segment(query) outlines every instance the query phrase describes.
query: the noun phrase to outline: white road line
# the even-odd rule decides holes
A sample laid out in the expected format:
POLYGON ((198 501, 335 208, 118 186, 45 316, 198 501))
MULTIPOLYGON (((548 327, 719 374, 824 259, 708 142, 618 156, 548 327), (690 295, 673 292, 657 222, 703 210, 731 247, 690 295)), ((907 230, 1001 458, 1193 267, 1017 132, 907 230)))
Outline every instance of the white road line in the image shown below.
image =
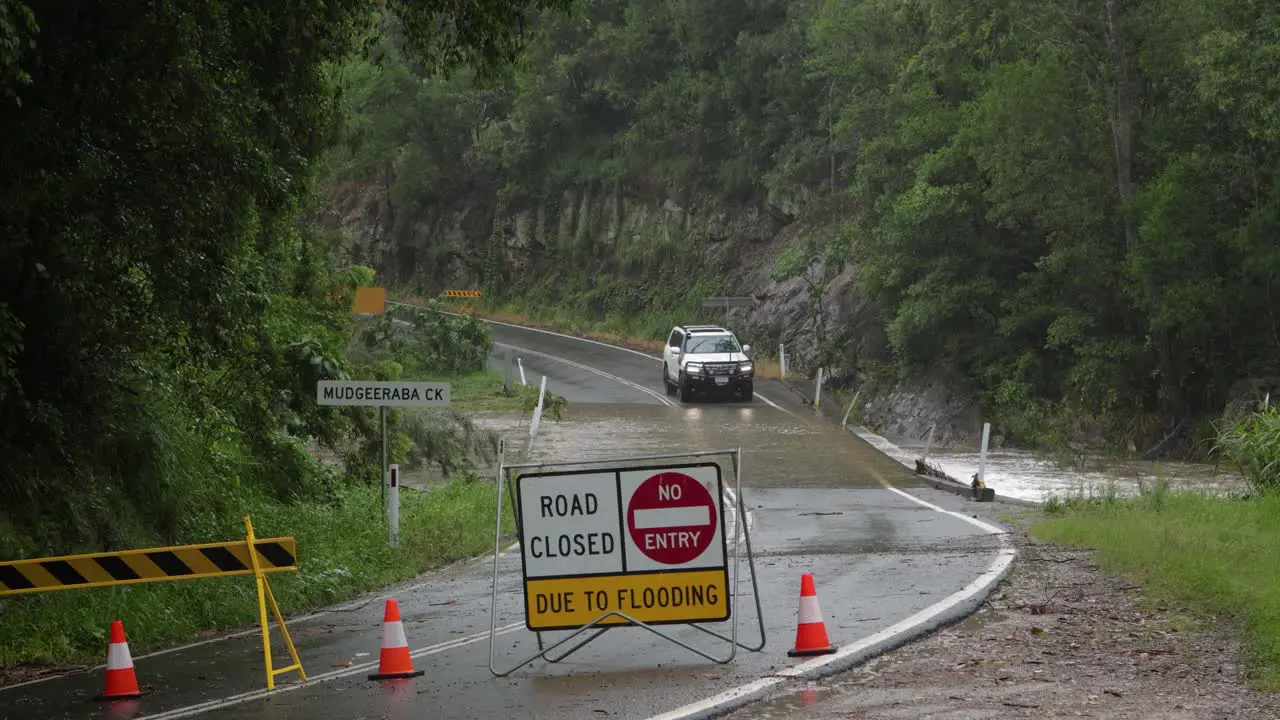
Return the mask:
MULTIPOLYGON (((185 707, 177 708, 152 715, 135 718, 134 720, 176 720, 266 697, 273 697, 282 693, 311 687, 332 680, 367 672, 377 667, 380 661, 371 661, 310 677, 307 682, 281 685, 272 690, 261 689, 185 707)), ((411 651, 410 657, 416 659, 436 654, 468 645, 487 638, 490 632, 484 631, 450 641, 411 651)), ((524 623, 513 623, 496 629, 495 635, 502 635, 524 629, 524 623)))
POLYGON ((636 390, 654 398, 664 405, 676 408, 676 404, 660 394, 639 384, 598 369, 556 356, 513 345, 494 342, 495 347, 508 347, 525 354, 536 356, 599 375, 607 379, 636 390))
POLYGON ((881 480, 881 485, 887 490, 934 511, 957 518, 999 538, 1001 547, 991 565, 980 575, 959 591, 887 628, 842 647, 834 654, 819 657, 776 672, 768 677, 741 685, 713 696, 649 718, 646 720, 684 720, 714 716, 750 702, 766 691, 786 681, 820 673, 823 668, 838 663, 846 664, 849 659, 902 636, 907 635, 952 609, 972 599, 1002 577, 1018 554, 1007 531, 978 519, 959 512, 949 510, 900 490, 881 480))
MULTIPOLYGON (((297 624, 325 616, 334 612, 345 612, 386 599, 397 593, 408 592, 436 583, 433 578, 364 598, 357 598, 328 609, 287 619, 288 624, 297 624)), ((255 626, 250 628, 191 643, 133 656, 134 662, 239 638, 260 634, 261 629, 255 626)), ((64 673, 51 674, 7 685, 0 687, 0 693, 11 690, 40 683, 104 669, 106 664, 100 664, 87 668, 64 673)), ((464 568, 474 564, 489 562, 493 556, 483 555, 461 562, 464 568)), ((500 552, 499 557, 506 556, 514 550, 518 550, 520 544, 514 543, 500 552)), ((440 568, 426 573, 430 575, 441 572, 446 568, 440 568)))
MULTIPOLYGON (((548 330, 484 318, 475 317, 483 322, 527 331, 540 333, 566 339, 587 343, 628 353, 660 363, 662 358, 651 354, 623 346, 548 330)), ((794 413, 784 408, 760 393, 754 395, 768 405, 789 415, 795 417, 794 413)), ((413 308, 421 310, 426 309, 419 306, 387 300, 387 304, 413 308)), ((462 314, 439 310, 433 310, 439 313, 461 318, 462 314)))
POLYGON ((803 678, 831 664, 841 662, 912 631, 951 609, 987 590, 989 585, 999 579, 1013 561, 1017 552, 1011 547, 1000 550, 996 559, 988 569, 965 587, 931 606, 885 629, 842 647, 833 654, 817 658, 777 671, 768 677, 741 685, 716 695, 652 717, 647 720, 683 720, 696 717, 709 717, 747 703, 751 699, 788 680, 803 678))

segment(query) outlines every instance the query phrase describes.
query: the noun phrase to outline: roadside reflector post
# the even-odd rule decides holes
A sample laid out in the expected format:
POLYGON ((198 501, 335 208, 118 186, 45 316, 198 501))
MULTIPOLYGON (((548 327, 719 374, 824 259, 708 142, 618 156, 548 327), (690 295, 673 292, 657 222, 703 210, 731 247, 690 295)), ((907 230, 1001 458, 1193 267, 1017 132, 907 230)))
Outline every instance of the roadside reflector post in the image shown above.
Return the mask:
POLYGON ((522 386, 527 386, 526 375, 523 367, 521 358, 517 358, 517 364, 519 371, 520 378, 520 382, 522 386))
POLYGON ((399 464, 393 464, 389 467, 388 476, 388 496, 389 501, 387 513, 389 528, 389 545, 394 548, 399 547, 399 464))
POLYGON ((533 413, 530 427, 529 436, 528 451, 532 450, 534 440, 538 431, 543 413, 547 377, 544 375, 542 378, 537 404, 533 413))
POLYGON ((985 484, 985 472, 986 458, 989 446, 990 423, 984 423, 981 441, 979 464, 979 469, 978 473, 980 482, 985 484))
POLYGON ((787 376, 787 364, 785 352, 785 345, 780 343, 778 347, 779 349, 779 363, 781 379, 785 380, 787 376))
POLYGON ((512 348, 508 347, 505 352, 504 373, 504 393, 509 394, 511 391, 513 368, 513 352, 512 348))
POLYGON ((816 408, 820 407, 820 400, 823 382, 823 368, 818 367, 815 388, 815 395, 813 405, 816 408))
POLYGON ((977 488, 975 488, 975 499, 982 500, 986 499, 988 495, 985 482, 985 473, 986 459, 989 445, 990 423, 986 422, 983 427, 980 450, 979 465, 977 476, 977 488))
POLYGON ((855 394, 849 405, 843 418, 841 425, 842 429, 846 427, 848 419, 852 411, 858 400, 860 394, 860 390, 855 392, 855 394))

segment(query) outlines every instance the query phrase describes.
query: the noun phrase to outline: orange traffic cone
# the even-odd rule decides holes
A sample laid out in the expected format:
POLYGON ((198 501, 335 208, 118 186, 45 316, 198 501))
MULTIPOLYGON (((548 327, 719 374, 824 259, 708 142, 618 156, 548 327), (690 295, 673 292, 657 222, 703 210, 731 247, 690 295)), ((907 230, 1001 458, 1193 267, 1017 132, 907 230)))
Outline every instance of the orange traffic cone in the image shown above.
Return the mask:
POLYGON ((114 700, 136 698, 141 696, 122 622, 115 619, 110 628, 110 640, 105 677, 105 691, 100 695, 96 696, 96 700, 114 700))
POLYGON ((802 578, 795 649, 788 651, 790 657, 811 656, 834 653, 837 648, 829 643, 816 592, 812 573, 803 573, 802 578))
POLYGON ((413 677, 423 675, 424 671, 414 670, 405 632, 402 624, 397 601, 389 598, 386 602, 384 613, 383 636, 380 654, 379 672, 368 676, 370 680, 413 677))

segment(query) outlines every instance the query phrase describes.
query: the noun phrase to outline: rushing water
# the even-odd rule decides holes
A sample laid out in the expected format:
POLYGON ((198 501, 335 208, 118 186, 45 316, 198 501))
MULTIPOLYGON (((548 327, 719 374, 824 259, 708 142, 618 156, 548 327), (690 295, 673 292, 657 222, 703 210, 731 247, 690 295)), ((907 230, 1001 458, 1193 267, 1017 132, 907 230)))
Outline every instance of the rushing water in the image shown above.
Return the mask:
MULTIPOLYGON (((1042 503, 1051 496, 1099 495, 1111 492, 1123 496, 1136 495, 1141 487, 1150 487, 1162 480, 1177 488, 1201 490, 1216 493, 1243 488, 1242 478, 1223 467, 1208 464, 1168 461, 1115 460, 1097 457, 1083 457, 1073 466, 1067 466, 1027 451, 996 448, 987 452, 984 482, 999 495, 1042 503)), ((959 481, 968 482, 979 469, 980 455, 977 449, 935 448, 929 452, 928 462, 959 481)), ((859 435, 890 456, 913 467, 916 460, 926 453, 925 443, 898 438, 891 440, 860 429, 859 435)))

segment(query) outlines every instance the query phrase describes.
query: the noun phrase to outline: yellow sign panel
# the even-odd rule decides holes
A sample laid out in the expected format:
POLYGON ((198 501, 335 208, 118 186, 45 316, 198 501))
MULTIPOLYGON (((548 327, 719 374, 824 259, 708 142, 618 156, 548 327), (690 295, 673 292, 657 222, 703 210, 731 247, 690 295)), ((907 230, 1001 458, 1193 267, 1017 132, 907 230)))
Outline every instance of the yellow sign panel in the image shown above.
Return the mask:
POLYGON ((384 311, 386 300, 386 287, 362 287, 357 289, 353 310, 353 314, 379 314, 384 311))
MULTIPOLYGON (((724 621, 729 618, 727 570, 717 569, 682 572, 662 572, 532 579, 526 580, 526 626, 532 631, 576 629, 595 620, 605 613, 615 610, 647 624, 659 624, 724 621)), ((627 625, 632 623, 621 617, 609 616, 600 625, 627 625)))

